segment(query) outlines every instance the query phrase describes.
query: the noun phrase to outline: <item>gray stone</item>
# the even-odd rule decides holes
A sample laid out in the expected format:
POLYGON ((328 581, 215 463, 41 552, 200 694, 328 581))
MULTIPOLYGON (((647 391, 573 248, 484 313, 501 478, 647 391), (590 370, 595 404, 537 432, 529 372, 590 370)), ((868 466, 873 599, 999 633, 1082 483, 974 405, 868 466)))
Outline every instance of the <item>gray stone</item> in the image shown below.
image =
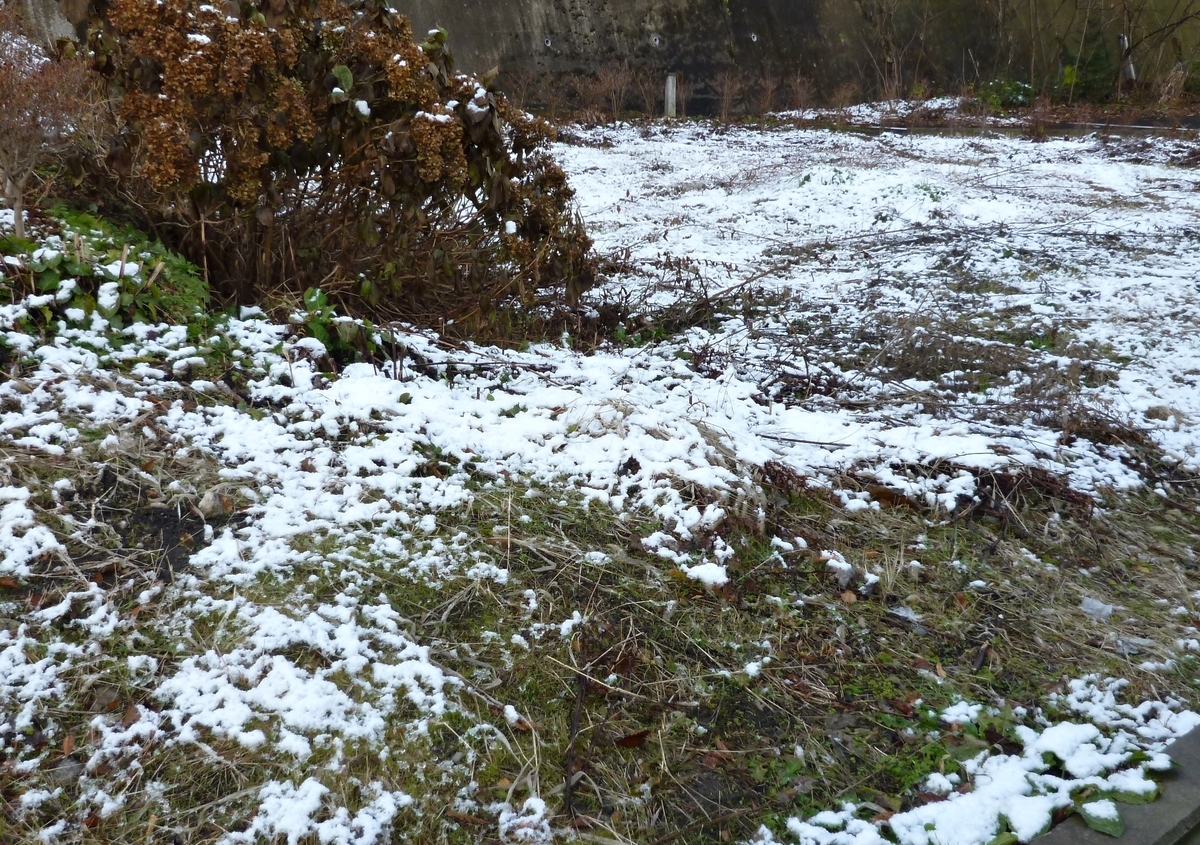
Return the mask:
POLYGON ((1162 792, 1154 802, 1140 805, 1117 803, 1126 826, 1124 834, 1118 839, 1090 829, 1077 816, 1073 816, 1036 841, 1037 845, 1114 845, 1114 841, 1134 845, 1200 845, 1200 729, 1196 729, 1174 742, 1167 750, 1177 765, 1169 772, 1156 777, 1162 785, 1162 792))

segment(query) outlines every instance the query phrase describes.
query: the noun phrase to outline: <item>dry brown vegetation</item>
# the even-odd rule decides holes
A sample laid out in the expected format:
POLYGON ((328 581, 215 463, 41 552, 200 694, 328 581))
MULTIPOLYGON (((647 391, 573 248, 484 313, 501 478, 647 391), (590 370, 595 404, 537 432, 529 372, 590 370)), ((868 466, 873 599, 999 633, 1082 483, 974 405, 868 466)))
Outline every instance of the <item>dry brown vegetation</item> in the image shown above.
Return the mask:
POLYGON ((31 40, 27 30, 10 5, 0 6, 0 179, 8 206, 14 216, 14 233, 17 238, 25 238, 24 211, 25 195, 38 168, 68 150, 72 142, 72 135, 85 115, 91 92, 85 64, 81 58, 49 56, 31 40))

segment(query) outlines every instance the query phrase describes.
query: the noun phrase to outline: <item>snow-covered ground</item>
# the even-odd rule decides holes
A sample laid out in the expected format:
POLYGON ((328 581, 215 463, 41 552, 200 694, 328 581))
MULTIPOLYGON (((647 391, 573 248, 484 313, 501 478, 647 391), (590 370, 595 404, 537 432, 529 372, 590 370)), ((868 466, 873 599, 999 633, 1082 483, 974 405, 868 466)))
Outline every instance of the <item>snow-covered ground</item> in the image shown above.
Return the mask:
MULTIPOLYGON (((114 671, 149 690, 148 703, 95 715, 77 774, 81 803, 36 834, 46 841, 78 838, 81 819, 115 815, 135 796, 171 817, 171 791, 138 763, 150 747, 216 748, 254 754, 270 777, 242 787, 259 803, 251 823, 221 841, 381 842, 421 806, 412 795, 383 780, 360 783, 358 804, 348 807, 338 774, 351 754, 398 755, 396 725, 414 742, 464 702, 466 680, 445 668, 386 592, 396 578, 435 586, 508 581, 504 557, 460 519, 480 488, 562 492, 656 519, 645 548, 704 584, 720 585, 734 551, 708 532, 736 501, 754 501, 755 469, 772 460, 841 495, 849 512, 877 506, 868 494, 841 489, 848 472, 945 511, 970 506, 980 474, 1027 466, 1061 475, 1078 493, 1097 497, 1147 486, 1170 498, 1171 479, 1200 471, 1200 227, 1200 175, 1170 163, 1175 142, 1136 151, 1092 137, 1035 144, 1018 139, 868 136, 800 130, 765 131, 689 126, 590 129, 558 148, 601 252, 618 260, 599 296, 633 303, 628 334, 653 331, 643 320, 703 290, 726 304, 733 290, 744 307, 650 344, 573 352, 567 339, 521 351, 455 346, 415 331, 402 338, 415 357, 391 367, 352 364, 334 378, 319 373, 320 345, 249 311, 205 339, 171 326, 111 329, 104 303, 150 268, 98 255, 95 264, 109 280, 91 305, 74 302, 71 286, 0 309, 7 347, 24 355, 24 370, 0 384, 0 445, 6 452, 114 462, 150 442, 215 463, 221 484, 210 489, 140 471, 171 506, 221 513, 220 494, 246 504, 240 522, 209 525, 185 572, 132 594, 137 607, 158 606, 172 653, 144 653, 127 593, 90 583, 48 607, 6 609, 0 629, 0 766, 25 777, 66 756, 56 712, 83 672, 114 671), (1171 478, 1143 467, 1125 445, 1066 430, 1086 412, 1141 431, 1166 454, 1171 478), (235 404, 207 364, 220 354, 245 378, 247 404, 235 404), (21 321, 51 307, 62 312, 51 341, 40 346, 21 321), (904 348, 928 367, 902 373, 892 359, 904 348), (415 473, 432 455, 448 458, 445 473, 415 473), (715 494, 703 509, 685 492, 699 487, 715 494), (1010 371, 972 361, 993 355, 1013 362, 1010 371), (955 347, 953 366, 940 366, 944 343, 955 347), (50 745, 21 740, 36 730, 50 745)), ((932 777, 927 788, 951 798, 870 823, 844 807, 758 835, 761 841, 878 843, 883 823, 900 842, 983 845, 1006 823, 1025 839, 1091 786, 1090 814, 1107 818, 1106 795, 1145 795, 1165 743, 1200 722, 1177 701, 1119 704, 1119 681, 1078 680, 1055 709, 1072 717, 1054 726, 1033 712, 1018 733, 1024 752, 982 754, 969 764, 975 791, 932 777)), ((97 527, 63 506, 55 514, 58 536, 34 513, 26 485, 0 485, 0 577, 28 579, 97 527)), ((462 812, 487 815, 504 841, 539 842, 560 836, 552 802, 487 803, 463 787, 462 812)), ((61 797, 51 787, 23 792, 15 813, 31 820, 61 797)), ((504 743, 524 720, 510 705, 492 724, 471 728, 504 743)), ((514 648, 530 647, 523 620, 494 633, 514 648)), ((581 620, 576 612, 536 634, 568 638, 581 620)), ((989 702, 944 713, 944 722, 970 723, 989 702)), ((46 478, 55 501, 69 502, 72 480, 46 478)), ((597 566, 611 552, 589 549, 597 566)))
MULTIPOLYGON (((1120 462, 1120 454, 1077 439, 1065 448, 1061 429, 1026 418, 1002 425, 988 409, 1057 397, 1039 392, 1036 367, 1104 373, 1069 399, 1150 431, 1181 471, 1200 470, 1196 423, 1200 421, 1200 354, 1195 333, 1200 310, 1200 267, 1195 263, 1200 173, 1169 163, 1180 143, 1130 144, 1091 137, 1033 143, 1014 138, 866 136, 847 132, 712 130, 704 125, 668 129, 596 129, 582 137, 582 144, 560 147, 601 251, 621 254, 631 271, 626 287, 689 274, 717 289, 747 284, 751 298, 786 297, 751 324, 731 318, 713 332, 694 331, 689 342, 731 362, 729 377, 754 384, 768 400, 781 372, 803 379, 815 371, 839 379, 837 410, 814 402, 761 403, 709 420, 735 438, 740 454, 777 456, 812 474, 866 464, 885 483, 950 504, 971 490, 970 479, 900 479, 891 470, 898 465, 947 461, 967 470, 1034 462, 1068 475, 1080 490, 1123 489, 1146 481, 1120 462), (951 343, 975 335, 981 360, 1000 337, 1032 353, 1024 367, 950 399, 959 372, 939 370, 937 339, 951 343), (891 328, 877 347, 901 346, 932 330, 944 333, 924 348, 932 378, 895 377, 884 367, 855 367, 846 361, 871 343, 853 332, 872 323, 891 328), (926 413, 932 395, 951 406, 926 413), (744 452, 747 441, 765 451, 744 452)), ((682 295, 679 284, 665 284, 657 305, 682 295)))

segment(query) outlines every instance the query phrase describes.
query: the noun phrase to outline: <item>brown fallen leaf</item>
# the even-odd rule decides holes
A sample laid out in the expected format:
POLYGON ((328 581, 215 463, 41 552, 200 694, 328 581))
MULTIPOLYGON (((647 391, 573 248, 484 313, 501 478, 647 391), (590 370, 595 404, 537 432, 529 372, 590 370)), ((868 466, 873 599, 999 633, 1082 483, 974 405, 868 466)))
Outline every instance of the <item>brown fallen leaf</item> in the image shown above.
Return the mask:
POLYGON ((729 750, 722 740, 718 738, 715 743, 718 748, 705 753, 701 759, 701 764, 709 768, 715 768, 729 762, 733 759, 733 755, 729 750))
POLYGON ((841 593, 841 600, 847 604, 854 604, 857 600, 857 594, 852 590, 848 589, 841 593))
POLYGON ((142 715, 140 710, 135 704, 131 702, 126 709, 122 722, 123 728, 127 729, 141 719, 142 715))
POLYGON ((935 672, 939 678, 944 679, 947 677, 947 672, 943 667, 940 661, 936 663, 935 672))
POLYGON ((964 592, 959 592, 954 595, 953 600, 956 606, 961 609, 966 609, 969 604, 969 598, 964 592))
POLYGON ((75 739, 73 735, 69 734, 63 739, 62 750, 62 755, 66 757, 71 755, 75 747, 75 739))
POLYGON ((445 814, 448 818, 462 823, 480 826, 487 826, 491 823, 482 818, 458 811, 448 807, 445 814))
POLYGON ((622 652, 612 666, 612 672, 623 677, 629 677, 632 673, 636 665, 634 652, 622 652))
POLYGON ((867 491, 873 499, 881 503, 881 505, 892 508, 900 507, 912 509, 916 509, 915 503, 903 494, 881 485, 868 485, 867 491))
POLYGON ((0 588, 12 590, 20 590, 20 583, 14 578, 5 576, 7 577, 0 577, 0 588))
POLYGON ((624 736, 616 740, 615 744, 620 747, 625 748, 638 748, 644 746, 651 732, 648 728, 624 736))

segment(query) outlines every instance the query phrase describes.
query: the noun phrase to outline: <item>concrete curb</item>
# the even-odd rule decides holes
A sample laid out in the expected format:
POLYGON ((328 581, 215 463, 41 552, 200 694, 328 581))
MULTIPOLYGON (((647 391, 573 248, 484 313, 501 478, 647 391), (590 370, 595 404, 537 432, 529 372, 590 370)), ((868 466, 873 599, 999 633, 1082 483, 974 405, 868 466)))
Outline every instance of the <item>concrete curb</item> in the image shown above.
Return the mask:
POLYGON ((1162 792, 1155 801, 1143 805, 1118 804, 1125 826, 1125 833, 1118 839, 1091 829, 1075 814, 1045 835, 1034 840, 1037 845, 1113 845, 1118 842, 1134 845, 1200 845, 1200 729, 1195 729, 1169 745, 1167 752, 1177 764, 1172 770, 1156 778, 1162 785, 1162 792))

